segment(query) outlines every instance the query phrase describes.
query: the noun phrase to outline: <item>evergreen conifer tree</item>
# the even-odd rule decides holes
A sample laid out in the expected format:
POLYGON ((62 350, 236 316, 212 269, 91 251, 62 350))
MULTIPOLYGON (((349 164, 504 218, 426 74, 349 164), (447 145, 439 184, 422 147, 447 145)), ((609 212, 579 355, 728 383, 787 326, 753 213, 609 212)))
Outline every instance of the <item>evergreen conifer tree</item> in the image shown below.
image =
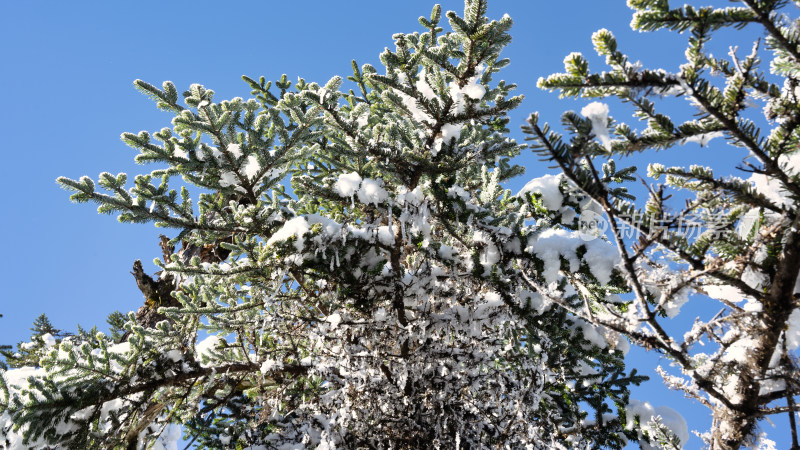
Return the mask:
POLYGON ((568 141, 532 114, 526 129, 537 152, 560 167, 564 195, 575 190, 592 198, 602 215, 588 214, 583 223, 606 226, 621 254, 621 268, 633 294, 621 303, 611 303, 586 295, 590 307, 578 313, 586 320, 624 334, 637 344, 665 355, 680 372, 658 368, 666 383, 711 409, 714 427, 704 437, 711 449, 734 449, 756 441, 759 422, 772 415, 789 413, 793 448, 798 448, 795 401, 799 392, 797 349, 800 344, 799 280, 800 260, 800 151, 800 89, 800 21, 784 10, 791 2, 780 0, 740 0, 736 6, 724 8, 684 6, 673 9, 667 0, 628 0, 634 11, 632 28, 642 31, 665 29, 690 33, 685 62, 676 73, 641 68, 619 49, 613 34, 604 28, 591 36, 595 49, 611 69, 595 74, 582 54, 572 53, 564 59, 566 72, 540 79, 539 86, 569 97, 595 98, 614 97, 633 107, 635 117, 648 125, 641 132, 609 118, 607 105, 594 101, 580 112, 563 114, 562 122, 571 135, 568 141), (646 170, 652 184, 647 201, 638 203, 628 188, 637 178, 636 167, 619 164, 621 159, 690 142, 706 144, 715 136, 726 139, 726 158, 739 161, 737 177, 698 165, 671 168, 654 162, 646 170), (731 47, 727 57, 714 57, 708 42, 724 28, 738 30, 756 26, 762 35, 748 48, 731 47), (698 318, 685 332, 675 332, 678 312, 687 301, 700 297, 720 302, 707 317, 698 318), (696 118, 676 120, 658 110, 665 97, 680 96, 690 101, 696 118))
POLYGON ((137 176, 129 189, 126 174, 58 180, 77 202, 96 202, 103 214, 117 214, 120 222, 153 224, 176 231, 173 239, 163 238, 159 277, 148 276, 138 260, 132 272, 146 302, 137 313, 110 316, 111 334, 82 330, 57 342, 34 338, 29 357, 0 375, 0 435, 7 447, 140 448, 173 442, 181 433, 202 448, 353 447, 432 447, 621 448, 629 438, 655 443, 655 434, 676 438, 654 418, 630 408, 628 387, 644 378, 624 370, 623 359, 627 342, 612 330, 577 317, 587 306, 584 292, 594 301, 617 301, 626 288, 612 247, 606 240, 578 241, 576 212, 592 207, 586 194, 558 195, 558 185, 538 180, 514 197, 499 184, 524 171, 510 162, 522 147, 506 136, 507 112, 521 102, 510 94, 515 86, 493 78, 509 62, 499 54, 509 40, 510 17, 488 21, 485 0, 466 0, 464 14, 446 13, 451 32, 443 32, 440 6, 420 21, 425 32, 394 35, 396 49, 381 53, 384 72, 354 63, 348 92, 338 76, 323 84, 245 78, 254 98, 215 101, 213 91, 195 84, 180 97, 171 81, 159 88, 137 79, 135 86, 173 114, 172 127, 155 132, 124 133, 121 139, 139 151, 136 162, 160 164, 159 169, 137 176), (558 292, 559 308, 548 297, 558 292))

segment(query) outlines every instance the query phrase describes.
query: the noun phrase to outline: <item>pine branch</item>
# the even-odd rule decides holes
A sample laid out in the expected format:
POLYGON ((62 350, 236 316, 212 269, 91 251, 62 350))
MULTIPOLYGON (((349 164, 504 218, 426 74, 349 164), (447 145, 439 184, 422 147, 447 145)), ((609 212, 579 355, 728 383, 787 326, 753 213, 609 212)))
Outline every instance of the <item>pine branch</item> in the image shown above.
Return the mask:
POLYGON ((776 26, 769 14, 765 13, 754 0, 742 0, 745 5, 751 10, 757 20, 777 42, 781 45, 782 49, 792 55, 796 63, 800 63, 800 51, 798 48, 798 42, 792 43, 776 26))

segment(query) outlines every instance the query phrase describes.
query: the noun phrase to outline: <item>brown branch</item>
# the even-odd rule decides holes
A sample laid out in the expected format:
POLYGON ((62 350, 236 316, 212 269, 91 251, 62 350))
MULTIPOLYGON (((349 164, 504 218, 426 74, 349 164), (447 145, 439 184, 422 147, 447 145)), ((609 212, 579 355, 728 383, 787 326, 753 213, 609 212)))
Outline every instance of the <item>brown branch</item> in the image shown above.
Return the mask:
POLYGON ((692 86, 691 95, 706 112, 712 116, 724 126, 728 132, 756 156, 756 157, 764 166, 766 174, 775 177, 780 180, 783 185, 794 194, 800 196, 800 186, 794 183, 780 167, 777 162, 770 157, 762 148, 741 130, 733 118, 727 116, 717 109, 713 107, 709 101, 705 98, 696 94, 692 86))
POLYGON ((791 44, 775 25, 770 18, 759 9, 753 0, 742 0, 754 13, 757 17, 759 23, 763 25, 772 37, 776 39, 780 43, 784 50, 791 54, 795 61, 796 62, 800 62, 800 52, 798 52, 797 46, 791 44))

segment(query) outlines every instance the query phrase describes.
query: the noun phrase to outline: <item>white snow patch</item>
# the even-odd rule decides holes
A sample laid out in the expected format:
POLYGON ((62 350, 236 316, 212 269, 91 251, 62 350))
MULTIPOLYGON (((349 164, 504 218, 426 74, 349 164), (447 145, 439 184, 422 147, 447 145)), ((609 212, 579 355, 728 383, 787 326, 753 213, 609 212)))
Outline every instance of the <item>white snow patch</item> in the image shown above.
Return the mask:
POLYGON ((459 140, 462 129, 462 124, 458 123, 448 123, 443 125, 441 129, 442 137, 443 142, 449 144, 451 139, 459 140))
POLYGON ((416 99, 400 91, 394 91, 400 97, 403 102, 404 106, 408 109, 411 114, 413 120, 421 124, 430 124, 434 123, 433 118, 420 108, 418 103, 416 99))
POLYGON ((748 312, 761 312, 763 309, 763 305, 755 299, 749 298, 748 297, 747 301, 743 307, 744 310, 748 312))
POLYGON ((431 151, 432 156, 436 156, 441 149, 443 144, 450 144, 452 139, 459 140, 462 128, 462 124, 458 123, 446 123, 441 128, 441 133, 434 141, 431 151))
POLYGON ((278 370, 282 369, 283 365, 280 361, 277 361, 269 359, 262 363, 260 370, 262 374, 266 374, 274 370, 278 370))
POLYGON ((243 167, 244 171, 244 175, 250 180, 254 179, 257 175, 261 168, 261 167, 256 156, 251 154, 248 157, 246 162, 243 167))
POLYGON ((416 89, 422 94, 422 96, 428 100, 432 100, 436 98, 436 94, 428 83, 427 80, 427 71, 423 68, 419 74, 419 77, 415 84, 416 89))
POLYGON ((309 214, 305 216, 307 221, 311 225, 320 224, 322 227, 321 231, 326 235, 333 236, 339 234, 341 230, 342 225, 334 220, 327 217, 316 214, 309 214))
POLYGON ((395 234, 394 225, 391 229, 389 226, 381 226, 377 228, 377 237, 379 242, 384 245, 390 245, 394 244, 395 240, 395 234))
POLYGON ((570 235, 566 230, 558 229, 548 229, 541 234, 537 240, 533 244, 532 251, 542 260, 544 265, 542 274, 547 284, 553 283, 557 281, 560 268, 560 256, 563 256, 569 263, 569 271, 577 271, 579 268, 579 261, 575 253, 577 248, 583 241, 570 235))
POLYGON ((485 86, 478 84, 478 81, 481 75, 477 75, 469 80, 471 81, 465 85, 461 90, 466 96, 474 100, 478 100, 482 99, 486 92, 485 86))
POLYGON ((775 441, 768 439, 766 433, 762 432, 759 435, 753 448, 757 450, 778 450, 778 448, 775 441))
POLYGON ((56 345, 56 340, 55 338, 52 334, 48 333, 43 334, 41 337, 46 347, 51 347, 56 345))
POLYGON ((580 318, 576 318, 574 319, 576 327, 581 329, 584 339, 601 349, 608 347, 609 344, 605 337, 606 330, 601 326, 594 325, 580 318))
MULTIPOLYGON (((0 441, 7 445, 6 449, 13 450, 22 450, 45 446, 45 442, 33 442, 23 443, 23 436, 29 426, 23 426, 16 430, 13 429, 14 423, 7 410, 0 414, 0 441)), ((44 376, 46 372, 44 368, 22 367, 21 368, 13 369, 0 373, 4 379, 10 395, 18 394, 29 386, 28 377, 35 377, 39 378, 44 376)), ((9 401, 0 391, 0 398, 5 401, 9 401)))
POLYGON ((372 203, 377 206, 388 198, 388 194, 383 186, 384 184, 382 180, 378 179, 365 178, 361 182, 361 186, 358 192, 358 198, 361 203, 368 204, 372 203))
POLYGON ((476 306, 473 315, 474 318, 479 320, 484 319, 491 315, 494 310, 501 308, 504 304, 501 296, 495 292, 491 292, 483 295, 483 302, 479 302, 476 306))
POLYGON ((222 339, 215 335, 210 335, 195 345, 195 349, 198 361, 202 360, 202 356, 210 356, 211 351, 217 348, 222 339))
POLYGON ((326 317, 325 321, 331 324, 331 330, 332 330, 336 329, 339 324, 340 322, 341 324, 342 319, 341 315, 339 313, 335 313, 326 317))
POLYGON ((767 283, 768 277, 759 270, 751 268, 753 267, 748 266, 744 271, 741 277, 741 280, 751 287, 755 289, 759 289, 767 283))
POLYGON ((469 98, 473 100, 478 100, 482 99, 486 92, 485 87, 479 83, 484 67, 480 66, 476 68, 477 74, 469 79, 464 86, 460 86, 455 82, 449 82, 449 93, 453 101, 454 113, 456 114, 460 114, 464 112, 466 107, 466 98, 469 98))
MULTIPOLYGON (((791 207, 794 203, 789 196, 789 194, 783 187, 780 181, 767 175, 754 173, 748 180, 752 183, 756 191, 764 195, 770 200, 778 206, 785 207, 791 207)), ((783 171, 791 175, 800 173, 800 151, 796 151, 789 155, 781 155, 778 159, 778 164, 783 171)))
POLYGON ((786 384, 784 380, 780 379, 768 379, 760 382, 759 395, 767 395, 776 392, 784 391, 786 388, 786 384))
POLYGON ((339 175, 338 179, 334 186, 334 190, 342 197, 348 197, 352 198, 358 189, 362 180, 359 174, 355 172, 351 172, 351 173, 339 175))
POLYGON ((396 201, 399 206, 411 205, 416 206, 421 205, 421 204, 425 198, 425 196, 420 186, 417 186, 414 190, 410 191, 404 186, 400 186, 397 190, 396 201))
POLYGON ((453 260, 456 250, 452 247, 442 243, 438 250, 438 256, 445 260, 453 260))
MULTIPOLYGON (((676 317, 680 312, 683 305, 687 303, 689 299, 688 294, 688 290, 684 288, 672 293, 672 295, 667 299, 661 299, 662 307, 667 317, 672 318, 676 317)), ((666 294, 666 292, 662 292, 662 296, 666 294)))
POLYGON ((305 217, 299 216, 287 221, 278 231, 273 234, 267 242, 267 246, 271 245, 277 242, 286 240, 292 237, 296 238, 294 245, 298 252, 303 251, 304 240, 303 236, 310 230, 310 226, 305 217))
POLYGON ((698 143, 702 147, 707 145, 711 139, 724 136, 723 131, 715 131, 717 132, 706 133, 693 136, 685 138, 681 141, 681 144, 690 143, 698 143))
POLYGON ((540 293, 526 290, 522 290, 518 296, 521 307, 525 307, 529 305, 537 313, 541 313, 549 309, 551 305, 551 301, 542 296, 540 293))
POLYGON ((785 339, 787 350, 796 350, 800 345, 800 309, 793 310, 788 319, 787 324, 788 328, 785 334, 785 339))
POLYGON ((575 272, 581 267, 576 252, 579 246, 584 245, 587 250, 583 258, 592 274, 602 283, 608 283, 613 270, 620 260, 619 254, 610 244, 603 240, 584 241, 577 232, 560 229, 548 229, 543 232, 527 251, 531 251, 544 262, 544 267, 542 275, 548 284, 556 281, 561 262, 560 257, 566 259, 569 264, 568 270, 575 272))
POLYGON ((369 119, 369 110, 365 109, 361 114, 357 116, 356 121, 357 127, 361 128, 365 127, 368 123, 369 119))
POLYGON ((735 302, 739 302, 746 297, 739 289, 733 286, 725 285, 707 285, 702 288, 711 299, 724 300, 735 302))
POLYGON ((177 362, 181 360, 183 356, 180 350, 176 349, 175 349, 167 351, 164 355, 165 357, 173 362, 177 362))
POLYGON ((563 203, 563 195, 559 188, 564 175, 548 175, 550 174, 530 180, 517 194, 518 197, 528 192, 532 192, 541 194, 542 202, 547 209, 555 211, 559 210, 563 203))
POLYGON ((609 110, 608 105, 598 102, 593 102, 581 109, 581 115, 582 115, 590 120, 592 125, 592 131, 606 149, 610 149, 611 141, 607 126, 609 110))
POLYGON ((173 156, 176 157, 184 159, 188 159, 188 153, 182 149, 177 147, 176 147, 174 148, 173 149, 173 156))
POLYGON ((220 174, 220 178, 219 183, 221 187, 228 187, 234 185, 238 183, 238 179, 235 173, 230 171, 225 171, 220 174))
POLYGON ((498 248, 488 234, 479 230, 474 233, 473 238, 473 242, 486 244, 480 256, 480 262, 484 269, 483 275, 486 276, 490 274, 493 266, 500 261, 501 255, 498 248))
POLYGON ((237 159, 241 157, 242 153, 241 148, 239 144, 232 144, 228 145, 227 150, 237 159))
POLYGON ((750 360, 752 355, 752 350, 755 348, 756 340, 751 338, 742 338, 730 344, 721 358, 721 361, 730 362, 745 362, 750 360))
POLYGON ((210 147, 211 153, 214 158, 218 160, 221 160, 223 157, 223 153, 216 147, 210 147))
POLYGON ((610 281, 613 270, 621 260, 618 250, 602 239, 595 239, 584 243, 586 251, 583 257, 593 275, 597 278, 598 282, 606 286, 610 281))

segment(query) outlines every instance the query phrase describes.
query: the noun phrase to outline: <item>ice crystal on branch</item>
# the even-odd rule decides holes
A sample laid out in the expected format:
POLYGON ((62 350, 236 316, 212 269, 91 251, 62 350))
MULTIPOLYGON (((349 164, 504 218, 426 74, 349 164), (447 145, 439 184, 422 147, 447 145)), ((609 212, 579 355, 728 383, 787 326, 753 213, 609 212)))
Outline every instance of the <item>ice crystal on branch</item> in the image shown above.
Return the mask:
MULTIPOLYGON (((592 35, 592 43, 611 69, 600 73, 590 72, 586 58, 574 52, 564 60, 565 72, 539 79, 539 86, 569 96, 586 98, 615 97, 633 108, 635 117, 647 125, 641 132, 608 118, 608 108, 594 101, 582 109, 583 118, 570 111, 562 119, 572 136, 569 143, 534 114, 525 128, 536 152, 559 165, 566 182, 558 186, 564 194, 575 189, 599 207, 606 233, 617 243, 624 277, 633 294, 620 303, 603 303, 588 293, 580 292, 591 308, 581 314, 586 321, 620 332, 639 345, 666 355, 681 372, 658 368, 668 386, 680 390, 712 410, 714 427, 705 437, 711 449, 739 448, 756 440, 759 421, 768 415, 789 413, 793 447, 798 447, 795 400, 799 391, 796 347, 800 260, 800 216, 795 204, 800 196, 799 164, 800 122, 796 88, 800 61, 798 20, 785 13, 790 1, 741 0, 738 6, 725 8, 685 6, 672 8, 667 0, 628 0, 634 11, 632 27, 641 31, 667 29, 690 33, 685 62, 677 73, 645 69, 630 63, 610 31, 603 29, 592 35), (711 168, 698 165, 669 167, 653 162, 647 170, 652 182, 647 200, 638 203, 628 190, 637 168, 616 169, 619 161, 631 155, 697 142, 702 147, 721 136, 729 146, 725 157, 740 160, 736 176, 721 176, 711 168), (732 45, 727 59, 714 57, 707 46, 718 29, 756 27, 766 38, 755 42, 746 56, 732 45), (719 303, 709 317, 699 317, 685 334, 673 333, 682 307, 704 295, 719 303), (695 118, 680 122, 656 110, 665 96, 678 95, 688 100, 695 118), (680 195, 684 204, 668 201, 680 195), (770 58, 768 69, 760 61, 770 58)), ((645 427, 655 434, 665 425, 686 441, 663 414, 660 423, 645 427)), ((659 445, 672 446, 669 436, 656 436, 659 445)))

